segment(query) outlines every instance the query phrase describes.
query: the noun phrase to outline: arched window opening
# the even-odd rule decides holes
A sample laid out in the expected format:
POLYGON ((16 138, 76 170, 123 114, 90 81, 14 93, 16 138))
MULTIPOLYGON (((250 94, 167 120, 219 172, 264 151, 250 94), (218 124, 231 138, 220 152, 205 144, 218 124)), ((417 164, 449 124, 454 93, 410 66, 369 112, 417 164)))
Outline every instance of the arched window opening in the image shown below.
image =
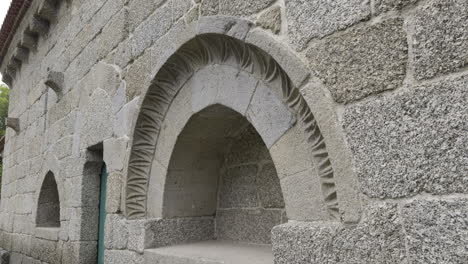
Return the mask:
POLYGON ((36 224, 37 227, 60 227, 60 203, 58 190, 56 181, 52 172, 48 172, 42 184, 39 196, 37 211, 36 224))

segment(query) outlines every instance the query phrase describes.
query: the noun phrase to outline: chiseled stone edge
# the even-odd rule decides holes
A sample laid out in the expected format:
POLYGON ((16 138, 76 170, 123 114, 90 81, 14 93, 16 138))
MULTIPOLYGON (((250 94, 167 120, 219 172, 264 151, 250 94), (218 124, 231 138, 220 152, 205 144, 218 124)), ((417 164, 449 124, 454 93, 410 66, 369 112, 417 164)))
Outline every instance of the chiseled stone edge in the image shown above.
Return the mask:
MULTIPOLYGON (((160 69, 147 92, 142 104, 141 111, 136 122, 131 154, 128 167, 126 194, 126 212, 129 218, 145 217, 146 213, 146 197, 148 178, 150 171, 152 159, 160 127, 170 103, 182 85, 180 75, 191 76, 195 70, 202 66, 215 62, 224 62, 230 59, 235 61, 242 67, 258 75, 268 83, 279 82, 282 91, 275 91, 281 94, 283 99, 291 109, 298 115, 298 119, 306 124, 306 132, 314 153, 314 157, 322 183, 322 190, 331 216, 336 219, 340 218, 336 188, 333 171, 323 137, 313 115, 304 99, 287 74, 273 58, 258 48, 230 37, 222 37, 212 34, 208 34, 194 39, 183 45, 160 69)), ((246 37, 248 29, 245 34, 240 35, 242 39, 246 37)))

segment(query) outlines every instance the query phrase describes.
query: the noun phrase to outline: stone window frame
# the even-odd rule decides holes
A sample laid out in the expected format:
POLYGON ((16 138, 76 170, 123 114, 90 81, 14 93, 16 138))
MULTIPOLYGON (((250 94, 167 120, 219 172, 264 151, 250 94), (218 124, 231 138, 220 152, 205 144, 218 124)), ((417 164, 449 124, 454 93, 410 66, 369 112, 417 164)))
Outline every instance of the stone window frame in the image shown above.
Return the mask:
MULTIPOLYGON (((209 44, 216 49, 220 43, 217 39, 229 38, 233 42, 237 42, 237 50, 242 56, 253 52, 242 53, 243 48, 254 49, 254 54, 263 54, 252 61, 252 56, 240 57, 240 66, 253 69, 254 66, 266 69, 275 69, 272 76, 272 72, 263 72, 271 81, 280 83, 281 92, 286 97, 282 98, 292 107, 298 107, 299 112, 303 114, 301 118, 305 118, 304 112, 308 110, 322 131, 323 141, 327 146, 326 152, 331 160, 334 173, 334 181, 328 181, 329 186, 335 184, 335 187, 322 193, 326 197, 335 192, 336 200, 329 203, 328 208, 332 219, 348 223, 355 223, 359 221, 361 213, 361 207, 356 177, 351 154, 336 114, 335 104, 326 90, 315 77, 310 75, 310 69, 292 52, 263 31, 253 28, 251 22, 237 18, 216 16, 202 18, 187 25, 177 25, 164 37, 153 45, 136 64, 149 59, 151 67, 149 77, 139 83, 128 82, 127 87, 129 91, 142 89, 143 100, 140 100, 140 108, 144 111, 147 98, 156 98, 159 94, 151 92, 158 83, 158 76, 162 78, 160 83, 165 89, 160 89, 160 95, 166 93, 170 96, 165 106, 160 106, 160 112, 155 114, 160 118, 164 116, 174 95, 175 91, 171 88, 170 79, 175 72, 179 71, 191 73, 190 65, 199 66, 199 57, 190 50, 192 44, 187 45, 190 41, 203 35, 212 35, 214 42, 209 44), (274 67, 267 68, 265 63, 271 63, 274 67), (184 61, 183 56, 188 57, 188 63, 184 61), (184 46, 189 48, 183 51, 184 46), (288 87, 292 89, 282 89, 288 87)), ((133 135, 127 173, 127 183, 125 189, 124 212, 128 218, 135 219, 148 217, 146 203, 152 158, 156 143, 154 139, 145 142, 151 135, 142 130, 142 118, 152 119, 140 113, 138 118, 134 119, 133 124, 135 131, 133 135)), ((153 138, 157 138, 162 120, 158 120, 157 125, 150 128, 153 138)), ((210 50, 207 56, 204 60, 213 58, 210 50)))

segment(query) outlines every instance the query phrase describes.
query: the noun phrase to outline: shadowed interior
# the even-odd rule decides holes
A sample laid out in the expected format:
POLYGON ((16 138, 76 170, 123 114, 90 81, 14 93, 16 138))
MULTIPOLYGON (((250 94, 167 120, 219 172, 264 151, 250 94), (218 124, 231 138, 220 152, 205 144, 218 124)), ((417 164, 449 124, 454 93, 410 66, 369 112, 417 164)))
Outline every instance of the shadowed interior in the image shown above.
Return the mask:
POLYGON ((276 170, 268 150, 261 138, 249 121, 241 115, 225 106, 213 105, 192 116, 180 134, 171 157, 169 165, 165 187, 163 207, 163 217, 168 218, 184 218, 213 217, 215 221, 207 222, 214 225, 214 239, 225 240, 259 244, 270 244, 271 231, 273 227, 286 221, 283 197, 276 170))
POLYGON ((42 185, 39 197, 37 212, 36 225, 38 227, 60 227, 60 204, 58 190, 56 181, 52 172, 48 172, 46 176, 42 185))

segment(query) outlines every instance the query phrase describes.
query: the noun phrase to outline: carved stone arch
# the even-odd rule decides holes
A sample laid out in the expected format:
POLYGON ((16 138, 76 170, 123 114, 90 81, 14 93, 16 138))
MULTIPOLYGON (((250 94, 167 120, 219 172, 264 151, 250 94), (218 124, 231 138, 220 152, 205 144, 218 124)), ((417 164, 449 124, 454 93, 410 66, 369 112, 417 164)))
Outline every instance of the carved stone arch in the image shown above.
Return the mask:
POLYGON ((332 219, 340 219, 340 211, 334 173, 324 138, 316 121, 307 103, 297 88, 293 84, 290 78, 277 62, 270 56, 259 48, 234 38, 215 34, 204 34, 196 37, 185 44, 174 54, 169 58, 156 75, 143 100, 139 115, 136 122, 129 162, 126 190, 126 212, 129 218, 145 217, 146 213, 146 202, 149 178, 152 162, 162 123, 169 107, 183 84, 199 69, 208 64, 228 64, 256 75, 258 79, 263 80, 271 87, 279 87, 273 91, 290 109, 297 117, 298 121, 303 124, 303 128, 312 151, 312 156, 320 177, 323 196, 329 213, 332 219))

